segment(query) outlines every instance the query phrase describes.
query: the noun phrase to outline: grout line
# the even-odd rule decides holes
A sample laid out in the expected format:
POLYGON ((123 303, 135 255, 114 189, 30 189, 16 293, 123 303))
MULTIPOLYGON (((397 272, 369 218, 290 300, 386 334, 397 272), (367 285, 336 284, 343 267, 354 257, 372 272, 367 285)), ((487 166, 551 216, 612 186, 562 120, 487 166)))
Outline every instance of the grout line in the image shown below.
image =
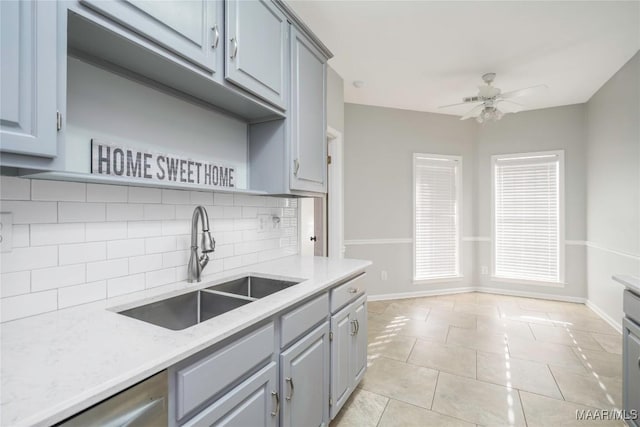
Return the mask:
POLYGON ((551 374, 551 375, 558 390, 559 391, 563 401, 567 401, 566 400, 562 391, 551 369, 549 364, 546 364, 547 368, 551 374))
POLYGON ((411 349, 406 359, 405 358, 405 363, 408 363, 408 361, 417 343, 418 338, 416 337, 414 337, 414 342, 411 347, 411 349))
POLYGON ((429 408, 429 410, 432 410, 435 399, 435 397, 437 389, 439 378, 440 372, 438 369, 437 373, 436 382, 434 388, 431 404, 429 408))
POLYGON ((378 427, 388 407, 391 400, 392 399, 388 396, 383 396, 387 398, 387 401, 384 408, 379 417, 376 423, 376 427, 378 427))
POLYGON ((517 391, 521 407, 521 409, 525 423, 526 426, 528 426, 528 424, 524 407, 522 400, 522 397, 519 389, 516 389, 517 391))

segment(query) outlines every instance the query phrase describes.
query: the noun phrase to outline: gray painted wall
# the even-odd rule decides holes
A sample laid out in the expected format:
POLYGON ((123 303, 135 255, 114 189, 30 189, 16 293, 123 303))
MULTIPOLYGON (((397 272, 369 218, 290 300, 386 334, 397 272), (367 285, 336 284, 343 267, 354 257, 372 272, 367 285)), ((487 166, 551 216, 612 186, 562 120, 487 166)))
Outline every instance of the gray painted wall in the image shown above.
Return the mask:
POLYGON ((327 67, 327 125, 343 133, 344 133, 344 82, 341 76, 334 70, 330 67, 327 67))
POLYGON ((587 238, 591 245, 587 249, 587 275, 589 300, 613 320, 619 322, 622 317, 622 286, 611 280, 611 274, 632 274, 640 276, 640 81, 640 53, 636 55, 609 80, 587 103, 587 184, 589 189, 587 203, 587 238))
MULTIPOLYGON (((583 104, 530 111, 507 115, 498 122, 478 125, 476 144, 476 177, 474 181, 475 207, 473 212, 479 237, 491 237, 491 156, 496 154, 521 153, 563 149, 565 153, 565 210, 566 240, 583 241, 586 237, 586 185, 585 164, 586 142, 585 127, 586 107, 583 104)), ((570 245, 565 245, 566 262, 565 287, 561 288, 537 285, 523 285, 493 280, 487 275, 479 275, 477 279, 481 287, 503 289, 526 293, 530 292, 565 296, 586 297, 585 274, 585 251, 583 245, 570 245)), ((476 251, 477 273, 483 265, 491 269, 491 241, 476 242, 476 251)))
MULTIPOLYGON (((413 239, 412 156, 414 152, 459 155, 463 157, 463 215, 462 236, 474 236, 473 217, 474 141, 477 128, 472 121, 460 122, 457 117, 451 116, 352 104, 345 104, 345 178, 344 182, 345 200, 345 241, 364 239, 413 239)), ((373 260, 374 264, 371 268, 367 285, 371 295, 435 290, 471 285, 473 276, 473 261, 472 242, 463 242, 462 262, 464 279, 456 282, 416 285, 412 284, 412 243, 347 245, 346 256, 373 260), (382 281, 380 275, 383 270, 388 273, 388 281, 382 281)))

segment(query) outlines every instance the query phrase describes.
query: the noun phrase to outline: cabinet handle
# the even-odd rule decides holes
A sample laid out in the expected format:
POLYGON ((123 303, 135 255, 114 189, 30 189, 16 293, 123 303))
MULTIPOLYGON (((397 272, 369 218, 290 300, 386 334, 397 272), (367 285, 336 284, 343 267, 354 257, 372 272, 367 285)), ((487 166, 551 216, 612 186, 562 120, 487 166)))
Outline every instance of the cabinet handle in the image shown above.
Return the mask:
POLYGON ((214 33, 214 40, 212 46, 213 49, 216 49, 218 47, 220 36, 219 28, 217 24, 212 28, 212 29, 214 33))
POLYGON ((349 288, 348 291, 349 293, 354 294, 359 292, 360 291, 359 288, 349 288))
POLYGON ((357 334, 357 324, 356 326, 357 321, 355 320, 353 320, 349 323, 351 323, 351 330, 350 335, 353 336, 357 334))
POLYGON ((638 367, 640 370, 640 356, 638 359, 638 367))
POLYGON ((297 158, 296 160, 295 158, 294 163, 294 175, 297 176, 299 170, 300 164, 297 158))
POLYGON ((235 59, 236 55, 237 57, 238 47, 238 43, 236 38, 231 38, 230 42, 233 44, 233 50, 231 55, 230 56, 231 59, 235 59))
POLYGON ((294 386, 293 381, 291 377, 288 377, 284 380, 289 384, 290 388, 290 393, 287 397, 286 395, 286 400, 289 401, 293 396, 294 390, 294 386))
POLYGON ((357 319, 355 320, 356 324, 356 336, 359 332, 360 327, 359 324, 359 320, 357 319))
POLYGON ((276 391, 272 391, 271 394, 275 399, 276 405, 275 410, 271 412, 271 416, 275 417, 276 416, 278 415, 280 408, 280 401, 278 393, 276 391))

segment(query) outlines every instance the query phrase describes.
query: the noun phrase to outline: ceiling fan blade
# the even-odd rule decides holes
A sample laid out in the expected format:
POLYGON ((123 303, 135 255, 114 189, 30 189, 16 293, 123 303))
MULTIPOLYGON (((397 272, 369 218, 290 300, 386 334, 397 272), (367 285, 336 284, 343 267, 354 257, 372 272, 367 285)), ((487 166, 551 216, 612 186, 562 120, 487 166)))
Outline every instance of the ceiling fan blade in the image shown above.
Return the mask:
POLYGON ((529 95, 537 90, 541 89, 545 89, 549 87, 546 85, 537 85, 535 86, 529 87, 516 90, 504 93, 503 93, 499 96, 504 99, 512 98, 517 97, 529 95))
POLYGON ((465 120, 475 116, 484 108, 484 104, 479 104, 481 105, 478 105, 472 109, 459 119, 461 120, 465 120))
POLYGON ((525 106, 525 105, 518 103, 508 99, 498 99, 495 103, 504 105, 505 104, 509 106, 509 111, 503 111, 506 113, 516 113, 521 111, 528 107, 525 106))
POLYGON ((464 102, 460 103, 445 105, 437 107, 440 108, 445 108, 452 107, 456 106, 465 105, 471 104, 476 102, 478 101, 467 101, 469 102, 464 102))

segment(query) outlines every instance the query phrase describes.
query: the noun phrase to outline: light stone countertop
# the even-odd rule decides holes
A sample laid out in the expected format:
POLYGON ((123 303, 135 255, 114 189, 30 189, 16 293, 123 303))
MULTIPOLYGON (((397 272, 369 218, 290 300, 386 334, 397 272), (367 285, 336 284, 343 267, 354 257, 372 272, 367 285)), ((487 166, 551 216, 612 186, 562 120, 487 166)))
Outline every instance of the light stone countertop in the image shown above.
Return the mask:
POLYGON ((293 256, 202 277, 203 281, 195 285, 182 282, 112 299, 0 324, 1 342, 1 370, 0 425, 5 426, 41 426, 54 424, 218 342, 362 271, 372 263, 363 260, 293 256), (140 305, 170 294, 179 294, 242 276, 250 274, 302 279, 301 283, 181 331, 173 331, 119 314, 113 311, 140 305))
POLYGON ((640 278, 634 276, 628 275, 613 275, 612 278, 616 281, 624 285, 628 289, 635 293, 635 294, 640 295, 640 278))

